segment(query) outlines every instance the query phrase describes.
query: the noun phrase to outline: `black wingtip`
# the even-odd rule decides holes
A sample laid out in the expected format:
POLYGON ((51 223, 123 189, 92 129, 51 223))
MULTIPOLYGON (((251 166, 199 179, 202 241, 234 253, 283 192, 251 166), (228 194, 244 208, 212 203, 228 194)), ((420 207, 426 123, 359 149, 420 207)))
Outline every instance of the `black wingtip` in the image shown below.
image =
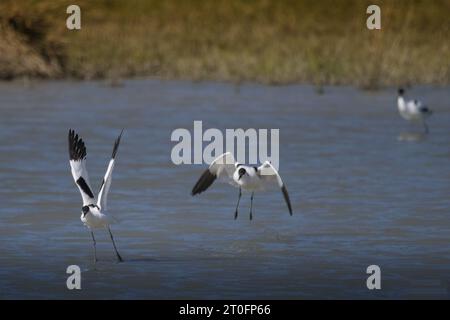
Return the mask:
POLYGON ((293 215, 292 208, 288 193, 286 188, 284 184, 283 185, 281 188, 284 198, 288 207, 289 212, 291 216, 293 215))
POLYGON ((77 134, 76 135, 74 130, 70 129, 69 128, 68 141, 69 154, 70 160, 76 160, 74 161, 84 160, 87 154, 85 145, 82 139, 77 134))
POLYGON ((197 182, 193 188, 190 195, 194 196, 204 191, 214 182, 217 177, 216 175, 212 173, 211 173, 208 168, 202 175, 197 182))
POLYGON ((116 140, 115 141, 113 150, 112 155, 112 159, 115 159, 116 154, 118 149, 124 129, 123 128, 120 134, 116 140))

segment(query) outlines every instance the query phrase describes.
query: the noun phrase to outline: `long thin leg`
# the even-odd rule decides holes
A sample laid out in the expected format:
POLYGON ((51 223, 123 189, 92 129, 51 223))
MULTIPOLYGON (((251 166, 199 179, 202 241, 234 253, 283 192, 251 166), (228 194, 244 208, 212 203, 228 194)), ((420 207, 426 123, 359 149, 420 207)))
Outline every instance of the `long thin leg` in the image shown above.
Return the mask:
POLYGON ((237 203, 235 213, 234 219, 236 220, 238 216, 238 209, 240 201, 242 195, 241 188, 239 188, 239 194, 237 203))
POLYGON ((251 198, 250 213, 249 219, 252 220, 253 216, 252 215, 252 210, 253 204, 254 192, 252 192, 251 198))
POLYGON ((108 226, 108 230, 113 244, 115 251, 116 254, 119 261, 120 262, 124 261, 123 260, 117 250, 114 240, 113 236, 109 227, 108 226))
POLYGON ((95 264, 98 260, 97 261, 96 248, 96 242, 93 231, 91 229, 91 234, 93 242, 94 254, 94 262, 95 264))
POLYGON ((425 121, 425 119, 423 119, 422 122, 425 130, 425 134, 428 134, 429 132, 428 126, 427 125, 425 121))

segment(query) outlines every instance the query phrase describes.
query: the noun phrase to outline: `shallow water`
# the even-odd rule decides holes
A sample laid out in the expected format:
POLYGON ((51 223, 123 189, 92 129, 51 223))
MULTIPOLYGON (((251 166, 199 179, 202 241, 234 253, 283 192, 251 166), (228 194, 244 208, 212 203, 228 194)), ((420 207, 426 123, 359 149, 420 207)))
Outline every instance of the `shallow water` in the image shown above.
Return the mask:
POLYGON ((344 87, 325 88, 325 94, 319 96, 311 86, 268 86, 248 84, 237 87, 233 85, 150 80, 124 81, 124 87, 113 88, 98 82, 41 82, 25 87, 16 82, 0 84, 0 280, 0 298, 208 298, 242 299, 280 298, 450 298, 450 88, 416 87, 412 94, 425 100, 435 113, 429 120, 431 132, 428 136, 420 135, 422 127, 408 124, 397 115, 394 90, 366 92, 344 87), (189 192, 206 165, 175 165, 171 163, 171 132, 177 128, 193 129, 193 120, 203 120, 203 128, 280 128, 280 172, 288 188, 295 213, 290 217, 279 191, 255 195, 253 222, 248 220, 249 198, 246 194, 242 199, 239 219, 233 220, 237 191, 224 184, 218 184, 198 197, 191 197, 189 192), (91 237, 79 220, 81 207, 80 196, 70 175, 67 148, 67 130, 74 127, 85 139, 88 150, 88 168, 93 189, 98 190, 115 139, 121 128, 125 128, 108 201, 111 212, 119 221, 112 229, 125 263, 116 263, 109 236, 102 229, 96 232, 99 262, 93 266, 91 237), (66 290, 66 267, 73 264, 79 265, 82 270, 81 290, 66 290), (368 290, 366 286, 366 268, 373 263, 381 267, 382 290, 368 290))

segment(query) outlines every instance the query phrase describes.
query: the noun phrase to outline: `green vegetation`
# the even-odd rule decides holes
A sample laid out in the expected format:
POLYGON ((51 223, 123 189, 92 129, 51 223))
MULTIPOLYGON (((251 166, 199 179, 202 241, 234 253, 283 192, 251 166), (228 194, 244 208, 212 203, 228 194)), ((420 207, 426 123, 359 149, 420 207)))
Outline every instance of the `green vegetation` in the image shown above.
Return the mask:
POLYGON ((446 84, 450 83, 450 0, 404 0, 376 1, 382 12, 382 30, 369 31, 366 27, 366 7, 374 1, 288 0, 162 0, 95 0, 0 0, 0 78, 6 79, 21 76, 46 77, 73 77, 82 79, 151 76, 200 80, 253 81, 276 84, 280 83, 349 84, 370 88, 382 85, 396 85, 409 83, 446 84), (70 31, 65 28, 66 8, 69 4, 79 4, 82 10, 82 30, 70 31))

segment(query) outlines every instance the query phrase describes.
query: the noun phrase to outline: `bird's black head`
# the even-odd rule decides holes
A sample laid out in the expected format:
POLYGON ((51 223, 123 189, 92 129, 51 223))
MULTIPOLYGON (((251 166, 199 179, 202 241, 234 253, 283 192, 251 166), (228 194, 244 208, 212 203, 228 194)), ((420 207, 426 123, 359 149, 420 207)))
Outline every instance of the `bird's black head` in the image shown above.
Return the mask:
POLYGON ((239 178, 239 179, 244 175, 246 174, 246 170, 244 168, 240 168, 238 172, 239 178))
POLYGON ((403 88, 399 88, 398 91, 398 93, 401 97, 404 93, 404 89, 403 88))
POLYGON ((84 216, 88 213, 90 209, 89 210, 89 206, 83 206, 82 209, 83 216, 84 216))

